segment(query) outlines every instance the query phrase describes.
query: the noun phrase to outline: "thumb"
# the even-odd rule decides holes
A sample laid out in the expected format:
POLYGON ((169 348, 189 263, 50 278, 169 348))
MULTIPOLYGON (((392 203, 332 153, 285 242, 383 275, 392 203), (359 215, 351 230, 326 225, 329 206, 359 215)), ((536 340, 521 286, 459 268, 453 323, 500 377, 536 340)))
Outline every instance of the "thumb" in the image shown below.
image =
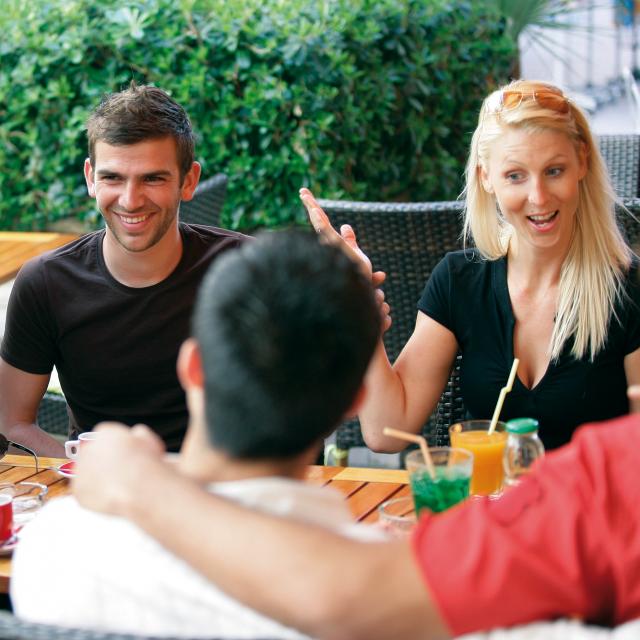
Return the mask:
POLYGON ((161 438, 147 426, 143 424, 136 424, 131 429, 131 434, 136 440, 138 444, 154 454, 161 455, 165 452, 165 446, 161 438))

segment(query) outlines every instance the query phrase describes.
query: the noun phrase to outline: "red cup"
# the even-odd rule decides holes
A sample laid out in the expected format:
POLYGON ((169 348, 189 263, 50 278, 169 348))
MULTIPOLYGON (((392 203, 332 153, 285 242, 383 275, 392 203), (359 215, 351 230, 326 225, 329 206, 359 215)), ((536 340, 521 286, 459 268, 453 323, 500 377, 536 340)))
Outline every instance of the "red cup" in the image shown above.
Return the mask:
POLYGON ((3 544, 13 536, 13 515, 12 498, 10 495, 0 494, 0 544, 3 544))

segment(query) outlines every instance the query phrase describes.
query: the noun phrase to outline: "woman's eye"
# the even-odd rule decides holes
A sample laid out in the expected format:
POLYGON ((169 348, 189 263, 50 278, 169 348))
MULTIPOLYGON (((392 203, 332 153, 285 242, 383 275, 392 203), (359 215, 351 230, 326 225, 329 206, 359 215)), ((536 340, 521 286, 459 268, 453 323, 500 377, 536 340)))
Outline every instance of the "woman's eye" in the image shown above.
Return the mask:
POLYGON ((514 182, 521 180, 523 178, 523 174, 520 172, 510 172, 505 175, 507 176, 506 177, 507 181, 514 182))
POLYGON ((548 170, 547 174, 553 177, 561 175, 563 171, 563 167, 553 167, 548 170))

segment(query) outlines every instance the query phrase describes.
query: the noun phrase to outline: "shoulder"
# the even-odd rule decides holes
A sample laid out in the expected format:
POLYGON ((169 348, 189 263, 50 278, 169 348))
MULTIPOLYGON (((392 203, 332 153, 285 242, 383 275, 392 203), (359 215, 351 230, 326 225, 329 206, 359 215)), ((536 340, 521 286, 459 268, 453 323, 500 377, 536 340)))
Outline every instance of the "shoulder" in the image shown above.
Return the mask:
POLYGON ((478 279, 482 279, 491 274, 497 266, 504 263, 504 258, 500 258, 496 260, 488 260, 482 257, 480 253, 475 249, 466 249, 447 253, 434 269, 432 276, 435 280, 444 279, 454 280, 458 283, 467 281, 475 283, 478 279))
POLYGON ((25 263, 18 274, 18 279, 35 277, 39 274, 43 274, 65 265, 86 265, 88 261, 95 262, 98 247, 104 234, 104 230, 99 230, 85 235, 69 243, 35 257, 25 263))
POLYGON ((250 239, 250 237, 235 231, 204 225, 180 223, 180 228, 184 241, 186 245, 225 246, 237 246, 250 239))

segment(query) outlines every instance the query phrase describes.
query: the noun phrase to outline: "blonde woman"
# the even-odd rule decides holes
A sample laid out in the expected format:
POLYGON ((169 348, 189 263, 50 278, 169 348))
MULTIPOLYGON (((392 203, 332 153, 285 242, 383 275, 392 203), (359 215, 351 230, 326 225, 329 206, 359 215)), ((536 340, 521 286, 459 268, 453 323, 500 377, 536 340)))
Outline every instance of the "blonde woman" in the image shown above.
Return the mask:
MULTIPOLYGON (((615 417, 628 412, 627 385, 640 382, 640 288, 637 265, 616 224, 613 188, 583 112, 556 87, 546 83, 518 80, 489 95, 483 102, 466 169, 465 240, 477 248, 448 254, 435 269, 419 302, 415 331, 392 368, 381 343, 367 375, 367 399, 359 417, 367 444, 374 450, 395 451, 403 444, 381 434, 386 425, 416 433, 434 408, 448 378, 457 350, 462 352, 461 386, 465 405, 470 417, 490 418, 500 389, 507 379, 514 356, 520 359, 516 382, 503 407, 502 418, 533 417, 540 421, 540 435, 549 450, 568 442, 574 429, 583 422, 615 417)), ((307 189, 300 192, 315 229, 329 240, 357 253, 368 270, 371 266, 358 248, 353 230, 345 226, 338 235, 307 189)))

